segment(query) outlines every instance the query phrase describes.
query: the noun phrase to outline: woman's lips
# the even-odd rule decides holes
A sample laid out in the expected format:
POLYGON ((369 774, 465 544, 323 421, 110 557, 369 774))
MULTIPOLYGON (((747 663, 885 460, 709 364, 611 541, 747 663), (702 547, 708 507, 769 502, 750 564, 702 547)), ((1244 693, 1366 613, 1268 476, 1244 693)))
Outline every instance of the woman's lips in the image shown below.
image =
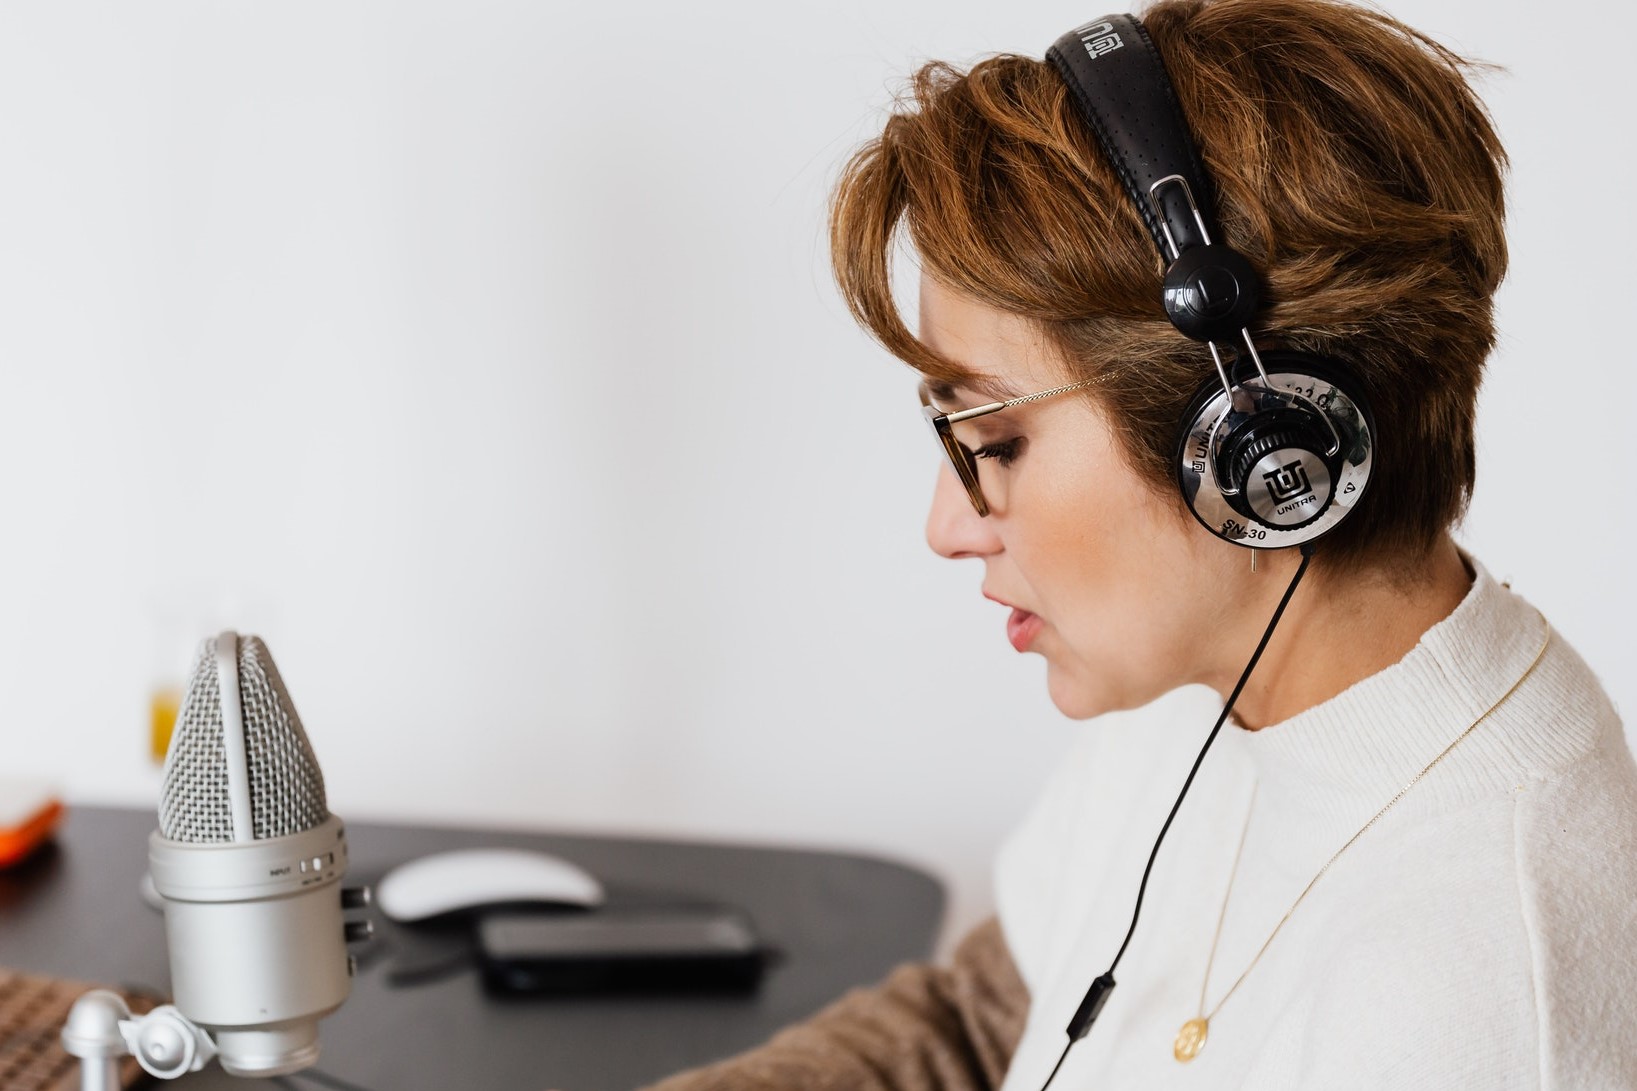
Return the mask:
POLYGON ((1007 622, 1007 636, 1014 648, 1021 653, 1026 651, 1039 632, 1043 624, 1039 616, 1015 607, 1007 622))

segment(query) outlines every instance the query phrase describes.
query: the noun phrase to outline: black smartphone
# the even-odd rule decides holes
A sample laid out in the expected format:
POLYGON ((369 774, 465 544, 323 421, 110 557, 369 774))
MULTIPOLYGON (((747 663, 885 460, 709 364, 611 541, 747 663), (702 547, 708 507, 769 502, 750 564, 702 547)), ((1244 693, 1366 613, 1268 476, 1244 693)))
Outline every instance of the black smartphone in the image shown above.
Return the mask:
POLYGON ((735 909, 705 906, 606 906, 585 913, 554 915, 521 912, 489 915, 478 923, 481 974, 488 988, 507 993, 747 991, 757 986, 768 959, 748 917, 735 909))

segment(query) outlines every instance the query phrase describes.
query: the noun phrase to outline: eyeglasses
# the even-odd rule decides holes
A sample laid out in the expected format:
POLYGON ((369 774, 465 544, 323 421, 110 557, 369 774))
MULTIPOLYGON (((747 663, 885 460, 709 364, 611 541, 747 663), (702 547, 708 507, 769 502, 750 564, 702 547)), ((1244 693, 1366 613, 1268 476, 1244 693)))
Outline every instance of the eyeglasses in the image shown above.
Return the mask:
POLYGON ((984 496, 978 474, 977 455, 954 435, 953 424, 990 414, 1022 404, 1036 401, 1092 385, 1097 379, 1089 379, 1010 400, 995 402, 951 413, 945 413, 932 404, 927 384, 923 382, 917 387, 923 414, 979 516, 986 517, 990 512, 990 506, 984 496))

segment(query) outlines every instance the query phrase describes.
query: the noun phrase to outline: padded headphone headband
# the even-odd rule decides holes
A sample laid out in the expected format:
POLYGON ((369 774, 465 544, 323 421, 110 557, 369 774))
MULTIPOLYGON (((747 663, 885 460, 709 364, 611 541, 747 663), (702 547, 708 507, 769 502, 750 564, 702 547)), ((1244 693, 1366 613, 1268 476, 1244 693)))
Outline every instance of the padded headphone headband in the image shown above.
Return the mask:
POLYGON ((1216 221, 1214 194, 1163 63, 1144 26, 1130 14, 1113 14, 1083 25, 1057 39, 1047 53, 1167 264, 1161 289, 1164 310, 1177 331, 1208 346, 1221 385, 1207 382, 1182 420, 1176 462, 1182 499, 1200 522, 1222 539, 1255 549, 1306 545, 1332 528, 1354 508, 1370 479, 1373 445, 1369 410, 1325 362, 1303 354, 1280 353, 1272 370, 1260 356, 1250 329, 1260 305, 1259 277, 1250 263, 1227 244, 1216 221))
POLYGON ((1163 186, 1150 197, 1154 183, 1171 176, 1184 179, 1211 240, 1222 240, 1214 212, 1214 192, 1192 141, 1167 72, 1144 26, 1132 15, 1116 13, 1064 33, 1048 50, 1045 57, 1061 74, 1150 233, 1167 263, 1177 256, 1166 241, 1167 227, 1179 253, 1205 243, 1181 186, 1163 186), (1156 202, 1163 212, 1163 221, 1155 210, 1156 202))

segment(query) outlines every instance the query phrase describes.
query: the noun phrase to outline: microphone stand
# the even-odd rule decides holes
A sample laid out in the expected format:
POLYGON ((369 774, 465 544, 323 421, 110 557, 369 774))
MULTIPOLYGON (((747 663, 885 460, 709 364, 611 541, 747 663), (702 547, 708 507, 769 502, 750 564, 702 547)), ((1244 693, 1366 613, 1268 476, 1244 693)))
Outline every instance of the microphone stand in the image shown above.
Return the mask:
POLYGON ((205 1030, 182 1015, 173 1005, 163 1005, 135 1018, 122 997, 108 990, 98 989, 87 992, 74 1003, 61 1034, 62 1044, 68 1053, 81 1059, 81 1091, 120 1091, 119 1060, 126 1055, 134 1055, 143 1069, 157 1078, 169 1080, 204 1068, 217 1054, 216 1044, 205 1030))

